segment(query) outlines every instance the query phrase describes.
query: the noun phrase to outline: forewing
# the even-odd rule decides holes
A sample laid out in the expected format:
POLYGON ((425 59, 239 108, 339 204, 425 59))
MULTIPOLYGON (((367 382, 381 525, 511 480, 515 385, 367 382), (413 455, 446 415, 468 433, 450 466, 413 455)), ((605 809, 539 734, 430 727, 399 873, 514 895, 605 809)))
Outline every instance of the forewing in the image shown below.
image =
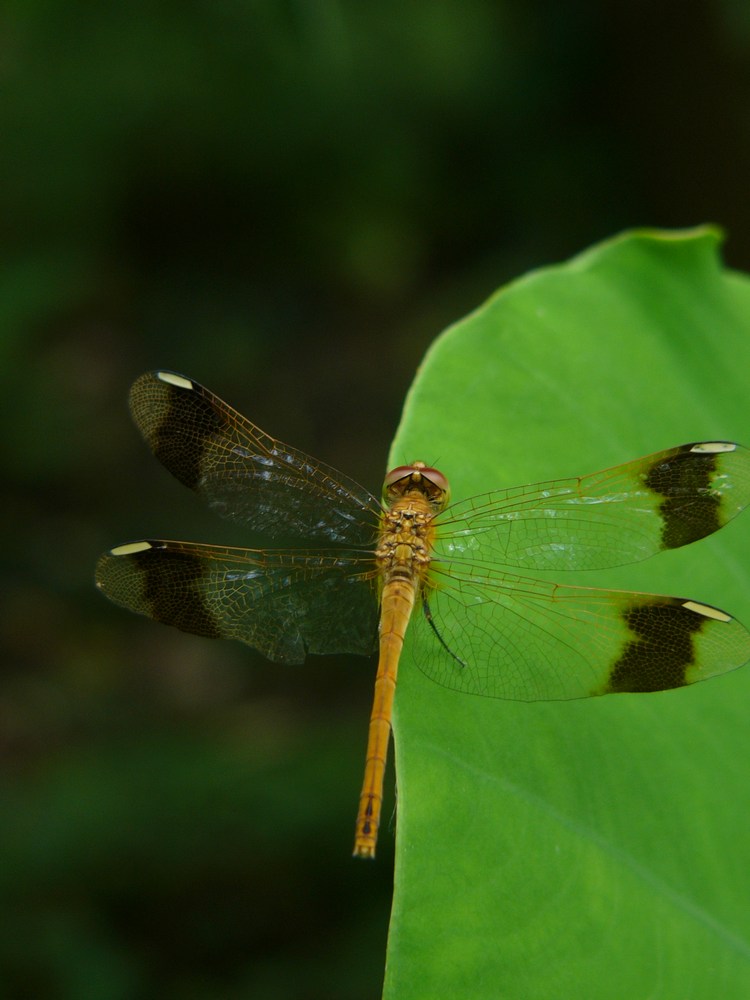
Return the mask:
POLYGON ((646 692, 680 687, 735 669, 750 660, 750 634, 739 622, 718 609, 687 599, 657 595, 563 586, 476 567, 472 572, 444 579, 439 572, 433 575, 436 586, 426 597, 433 625, 415 610, 413 626, 419 635, 413 651, 422 671, 443 686, 467 693, 520 701, 565 700, 619 692, 646 692))
POLYGON ((368 655, 375 649, 377 628, 377 591, 368 568, 373 564, 358 552, 286 550, 263 551, 151 539, 120 546, 101 556, 96 569, 97 585, 109 599, 128 609, 188 632, 211 637, 237 639, 250 645, 274 662, 301 663, 307 654, 348 653, 368 655))
POLYGON ((273 538, 291 533, 310 538, 322 538, 345 545, 374 546, 377 533, 379 504, 367 490, 327 465, 267 435, 221 399, 196 382, 171 372, 148 372, 135 381, 130 391, 130 405, 134 420, 155 455, 178 480, 201 496, 219 515, 249 525, 273 538))
POLYGON ((579 478, 552 481, 485 494, 450 506, 438 519, 436 556, 451 560, 484 561, 522 569, 583 570, 606 568, 641 561, 660 551, 686 545, 718 530, 750 503, 750 450, 731 442, 704 442, 684 445, 579 478))

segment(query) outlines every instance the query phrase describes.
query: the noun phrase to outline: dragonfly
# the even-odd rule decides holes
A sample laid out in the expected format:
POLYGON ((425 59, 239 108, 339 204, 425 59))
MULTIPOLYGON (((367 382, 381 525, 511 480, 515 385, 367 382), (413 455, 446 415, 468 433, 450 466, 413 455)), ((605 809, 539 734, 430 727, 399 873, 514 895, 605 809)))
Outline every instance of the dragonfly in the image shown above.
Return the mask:
POLYGON ((130 391, 130 408, 137 427, 159 462, 219 514, 274 538, 301 538, 308 547, 255 549, 148 538, 117 546, 99 558, 96 585, 115 604, 193 634, 240 640, 278 664, 299 664, 310 654, 379 654, 363 781, 355 830, 354 856, 375 857, 397 672, 407 626, 415 633, 414 660, 425 675, 447 688, 472 695, 531 702, 678 688, 733 670, 750 660, 750 633, 730 614, 694 599, 569 585, 522 575, 527 571, 593 570, 633 563, 698 540, 722 528, 750 502, 750 450, 730 441, 696 442, 668 449, 592 474, 497 490, 451 503, 447 476, 419 460, 393 469, 386 476, 381 500, 330 466, 271 437, 202 385, 173 371, 152 371, 137 378, 130 391))

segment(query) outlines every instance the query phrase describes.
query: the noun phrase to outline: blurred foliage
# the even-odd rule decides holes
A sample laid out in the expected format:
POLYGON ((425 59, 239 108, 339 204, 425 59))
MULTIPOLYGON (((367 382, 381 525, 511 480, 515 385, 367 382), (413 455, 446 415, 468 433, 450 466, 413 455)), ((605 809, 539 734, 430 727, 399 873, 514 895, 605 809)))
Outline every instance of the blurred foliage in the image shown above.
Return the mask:
POLYGON ((126 417, 126 386, 144 368, 166 366, 198 378, 268 429, 377 488, 405 390, 427 344, 437 332, 526 267, 560 258, 617 229, 639 223, 679 227, 709 218, 729 228, 728 262, 750 269, 748 15, 742 4, 664 3, 656 7, 443 0, 377 4, 267 2, 93 4, 10 0, 0 14, 0 408, 4 489, 1 733, 4 880, 0 979, 6 996, 366 997, 379 994, 390 897, 389 836, 374 867, 348 859, 373 671, 366 662, 318 661, 295 671, 270 666, 244 649, 193 639, 126 616, 102 602, 91 585, 98 551, 144 534, 242 543, 237 530, 214 521, 156 467, 126 417))

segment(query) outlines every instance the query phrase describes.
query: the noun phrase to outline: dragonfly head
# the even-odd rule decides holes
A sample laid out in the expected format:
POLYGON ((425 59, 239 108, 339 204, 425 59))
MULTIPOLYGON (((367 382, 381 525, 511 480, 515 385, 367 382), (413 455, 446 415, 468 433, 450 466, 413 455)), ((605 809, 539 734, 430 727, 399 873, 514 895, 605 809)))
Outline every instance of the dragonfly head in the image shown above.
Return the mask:
POLYGON ((383 503, 388 507, 398 500, 414 494, 426 499, 435 514, 447 507, 450 497, 450 487, 447 479, 439 470, 427 466, 422 462, 417 461, 409 465, 396 467, 387 474, 383 488, 383 503))

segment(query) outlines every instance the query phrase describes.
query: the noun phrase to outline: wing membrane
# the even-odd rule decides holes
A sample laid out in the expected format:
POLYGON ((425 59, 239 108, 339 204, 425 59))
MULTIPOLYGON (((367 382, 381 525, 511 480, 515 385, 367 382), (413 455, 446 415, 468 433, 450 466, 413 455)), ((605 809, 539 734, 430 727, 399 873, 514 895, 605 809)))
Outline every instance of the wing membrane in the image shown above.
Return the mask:
POLYGON ((351 653, 369 655, 376 646, 377 598, 372 560, 362 559, 362 553, 343 550, 254 550, 150 539, 121 546, 100 557, 96 573, 97 584, 107 597, 121 606, 187 632, 213 637, 234 638, 249 644, 271 660, 283 663, 302 663, 308 653, 351 653))
POLYGON ((130 406, 134 421, 157 458, 179 480, 202 497, 219 515, 248 525, 274 538, 288 533, 348 545, 375 545, 379 512, 378 502, 368 491, 339 472, 304 453, 270 437, 209 390, 183 376, 168 372, 152 372, 142 375, 131 387, 130 406))
POLYGON ((471 572, 452 574, 448 580, 435 573, 436 587, 428 596, 429 610, 441 642, 437 641, 424 616, 415 616, 414 629, 418 636, 413 648, 418 665, 427 676, 447 687, 470 694, 524 701, 573 699, 617 692, 662 690, 681 686, 738 668, 750 659, 750 635, 741 624, 722 611, 688 599, 630 592, 566 586, 498 572, 488 567, 475 567, 471 572))
POLYGON ((583 477, 558 480, 489 493, 452 505, 435 522, 439 524, 437 558, 492 562, 521 569, 582 570, 606 568, 641 561, 665 549, 682 546, 714 532, 728 522, 750 502, 750 450, 728 442, 702 442, 674 448, 583 477))
MULTIPOLYGON (((437 539, 425 593, 426 616, 417 614, 409 629, 420 668, 436 682, 466 693, 525 701, 567 699, 624 691, 652 691, 682 686, 738 667, 750 659, 750 633, 719 609, 683 598, 557 585, 499 569, 592 570, 641 561, 662 550, 686 545, 721 528, 750 502, 750 451, 730 442, 703 442, 670 449, 591 475, 496 491, 457 503, 436 517, 437 539)), ((151 372, 134 382, 130 399, 132 414, 148 445, 166 468, 222 515, 274 536, 288 533, 331 541, 342 548, 314 550, 254 550, 171 541, 140 541, 116 548, 99 559, 96 584, 115 603, 191 633, 242 640, 276 662, 301 663, 308 653, 371 653, 376 646, 379 503, 368 491, 330 467, 270 437, 201 385, 170 372, 151 372)))

